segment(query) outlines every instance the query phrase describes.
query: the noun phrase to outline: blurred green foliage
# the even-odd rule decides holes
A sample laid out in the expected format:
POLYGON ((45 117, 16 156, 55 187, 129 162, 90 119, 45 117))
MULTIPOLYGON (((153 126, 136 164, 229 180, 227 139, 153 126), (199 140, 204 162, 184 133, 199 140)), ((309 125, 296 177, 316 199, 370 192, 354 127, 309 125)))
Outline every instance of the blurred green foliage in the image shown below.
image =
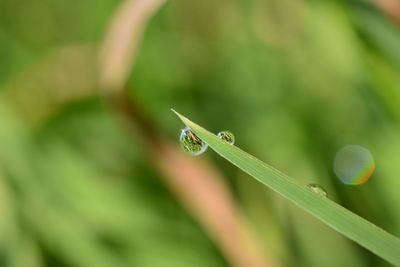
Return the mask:
MULTIPOLYGON (((235 133, 237 145, 303 182, 322 184, 332 199, 390 232, 400 236, 399 188, 400 158, 400 28, 368 1, 320 1, 282 0, 196 1, 178 0, 168 2, 154 18, 146 31, 137 62, 129 81, 130 93, 159 130, 177 141, 181 124, 169 110, 173 107, 216 132, 227 129, 235 133), (369 148, 375 158, 377 170, 367 185, 352 187, 342 185, 333 174, 332 165, 335 152, 349 142, 369 148)), ((227 266, 226 261, 198 223, 192 219, 159 179, 159 174, 144 156, 138 136, 133 136, 118 125, 97 95, 96 76, 97 52, 110 16, 121 2, 113 0, 58 1, 44 0, 0 0, 0 266, 14 267, 65 266, 137 266, 141 267, 196 266, 227 266)), ((241 207, 266 250, 285 266, 389 266, 385 262, 334 232, 250 179, 210 152, 203 156, 216 162, 226 176, 241 207)))

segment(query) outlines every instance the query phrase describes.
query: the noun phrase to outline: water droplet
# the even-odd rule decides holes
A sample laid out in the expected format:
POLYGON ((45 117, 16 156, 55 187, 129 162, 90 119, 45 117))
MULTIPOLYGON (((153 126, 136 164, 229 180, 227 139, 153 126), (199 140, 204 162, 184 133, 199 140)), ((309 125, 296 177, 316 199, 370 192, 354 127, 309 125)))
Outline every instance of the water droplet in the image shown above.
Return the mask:
POLYGON ((346 145, 337 152, 334 160, 333 169, 335 173, 338 177, 344 184, 353 185, 360 185, 366 183, 372 175, 375 170, 375 162, 373 157, 369 150, 361 146, 357 145, 346 145))
POLYGON ((324 197, 327 197, 327 193, 320 185, 316 184, 308 184, 307 187, 308 189, 317 194, 324 197))
POLYGON ((234 144, 235 140, 234 134, 232 132, 228 131, 222 131, 218 133, 217 136, 221 139, 232 145, 234 144))
POLYGON ((181 146, 184 151, 191 155, 196 156, 200 155, 205 152, 208 146, 208 145, 199 138, 190 128, 186 127, 186 128, 182 129, 179 140, 181 146))

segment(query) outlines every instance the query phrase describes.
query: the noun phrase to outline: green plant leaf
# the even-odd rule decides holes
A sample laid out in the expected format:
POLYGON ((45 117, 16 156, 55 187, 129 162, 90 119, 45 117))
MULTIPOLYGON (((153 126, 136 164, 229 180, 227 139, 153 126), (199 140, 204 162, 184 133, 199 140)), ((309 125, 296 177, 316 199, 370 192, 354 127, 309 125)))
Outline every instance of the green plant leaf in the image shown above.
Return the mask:
POLYGON ((310 191, 304 186, 298 184, 286 175, 242 150, 221 140, 216 136, 178 113, 174 111, 183 122, 186 125, 190 128, 217 153, 257 180, 291 201, 334 229, 382 258, 395 265, 400 267, 400 239, 387 232, 359 216, 355 214, 327 198, 318 195, 310 191))

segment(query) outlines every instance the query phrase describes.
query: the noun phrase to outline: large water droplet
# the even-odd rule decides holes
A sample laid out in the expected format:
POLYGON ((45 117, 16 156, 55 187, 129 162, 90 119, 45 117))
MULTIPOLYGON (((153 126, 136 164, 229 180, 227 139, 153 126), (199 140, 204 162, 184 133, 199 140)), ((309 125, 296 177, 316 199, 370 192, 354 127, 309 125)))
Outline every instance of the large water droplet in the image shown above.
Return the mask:
POLYGON ((369 150, 361 146, 357 145, 346 145, 337 152, 334 161, 333 168, 335 173, 338 177, 344 184, 355 185, 360 185, 366 183, 369 179, 375 170, 375 162, 373 157, 369 150))
POLYGON ((316 184, 308 184, 307 187, 308 189, 317 194, 324 197, 327 197, 327 193, 320 185, 316 184))
POLYGON ((217 136, 221 139, 232 145, 234 144, 235 140, 234 134, 232 132, 228 131, 222 131, 218 133, 217 136))
POLYGON ((205 152, 208 146, 208 145, 199 138, 190 128, 186 127, 186 128, 182 129, 179 140, 181 146, 184 151, 191 155, 195 156, 200 155, 205 152))

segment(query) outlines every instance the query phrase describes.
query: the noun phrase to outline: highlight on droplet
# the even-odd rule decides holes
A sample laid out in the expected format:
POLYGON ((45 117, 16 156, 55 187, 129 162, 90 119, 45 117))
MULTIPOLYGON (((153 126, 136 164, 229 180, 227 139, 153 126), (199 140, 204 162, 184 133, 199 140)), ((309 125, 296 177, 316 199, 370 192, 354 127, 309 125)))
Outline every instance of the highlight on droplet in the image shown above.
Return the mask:
POLYGON ((345 146, 338 150, 335 157, 333 167, 334 172, 337 176, 344 184, 353 185, 360 185, 366 183, 375 171, 375 161, 372 155, 369 150, 364 147, 357 145, 351 144, 345 146))

